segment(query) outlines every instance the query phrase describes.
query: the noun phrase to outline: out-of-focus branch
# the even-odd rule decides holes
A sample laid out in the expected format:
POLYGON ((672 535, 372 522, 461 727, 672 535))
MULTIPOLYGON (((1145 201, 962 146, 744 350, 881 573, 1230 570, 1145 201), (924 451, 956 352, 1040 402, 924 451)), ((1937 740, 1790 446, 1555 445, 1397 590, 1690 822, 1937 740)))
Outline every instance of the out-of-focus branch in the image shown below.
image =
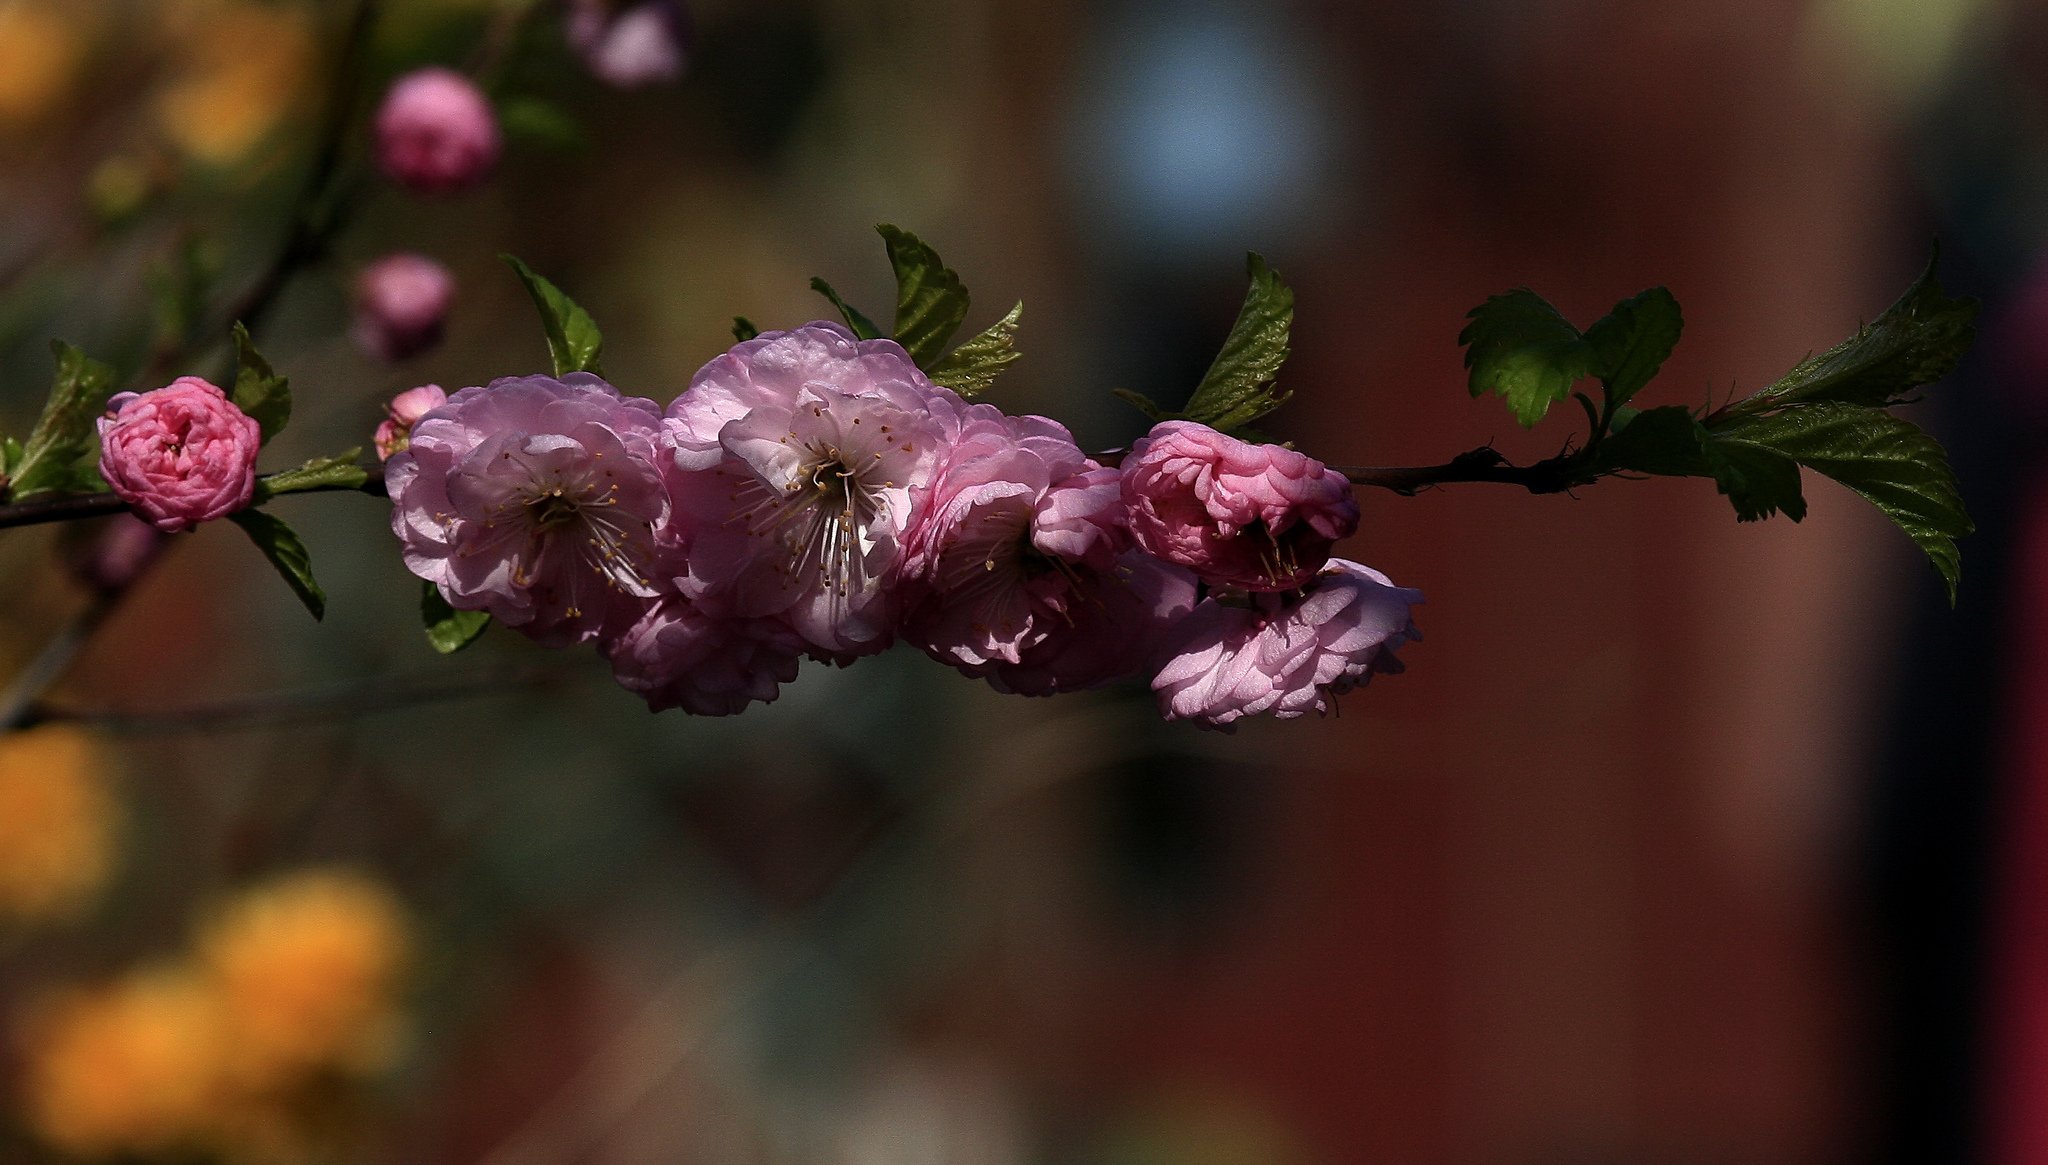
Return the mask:
POLYGON ((429 704, 480 698, 563 682, 566 675, 561 667, 536 665, 523 668, 483 667, 463 673, 416 677, 392 676, 249 695, 174 708, 135 712, 112 709, 81 709, 32 704, 20 716, 19 727, 50 723, 84 724, 123 734, 145 735, 263 728, 286 724, 347 719, 429 704))

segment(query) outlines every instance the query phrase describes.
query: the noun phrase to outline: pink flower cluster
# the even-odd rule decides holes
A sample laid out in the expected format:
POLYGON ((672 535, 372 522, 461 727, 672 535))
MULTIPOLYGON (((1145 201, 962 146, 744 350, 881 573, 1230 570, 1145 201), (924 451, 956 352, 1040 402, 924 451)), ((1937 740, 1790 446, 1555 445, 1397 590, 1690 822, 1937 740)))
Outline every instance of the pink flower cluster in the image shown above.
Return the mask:
POLYGON ((724 715, 775 697, 805 658, 844 664, 902 641, 1003 691, 1042 696, 1150 675, 1163 716, 1226 728, 1245 715, 1327 712, 1331 696, 1399 666, 1392 650, 1417 634, 1408 612, 1422 597, 1357 564, 1329 558, 1332 545, 1355 530, 1359 513, 1343 476, 1292 449, 1247 443, 1188 421, 1162 423, 1115 468, 1088 457, 1059 423, 968 402, 928 380, 893 340, 859 340, 834 322, 749 339, 707 364, 666 411, 587 374, 507 378, 446 397, 420 389, 394 408, 379 437, 404 561, 458 609, 480 609, 546 644, 594 643, 622 683, 656 707, 724 715))

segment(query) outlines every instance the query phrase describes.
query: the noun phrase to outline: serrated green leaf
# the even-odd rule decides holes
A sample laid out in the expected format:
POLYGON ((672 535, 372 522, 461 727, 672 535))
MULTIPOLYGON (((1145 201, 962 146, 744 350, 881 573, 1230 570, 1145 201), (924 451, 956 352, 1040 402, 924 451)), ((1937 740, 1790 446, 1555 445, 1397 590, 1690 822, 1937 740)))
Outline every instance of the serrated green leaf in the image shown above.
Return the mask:
POLYGON ((500 257, 521 280, 540 314, 555 376, 559 377, 573 371, 582 371, 601 375, 600 358, 603 338, 592 317, 553 283, 536 273, 515 256, 503 252, 500 257))
POLYGON ((1702 446, 1706 464, 1721 493, 1728 497, 1740 521, 1758 521, 1782 511, 1795 522, 1802 520, 1807 509, 1800 481, 1799 466, 1793 459, 1764 446, 1712 437, 1702 446))
POLYGON ((928 375, 933 382, 952 388, 963 397, 975 397, 990 388, 1006 367, 1021 355, 1014 345, 1021 318, 1021 300, 1002 319, 963 343, 929 368, 928 375))
POLYGON ((430 582, 422 582, 421 613, 425 634, 435 650, 443 654, 450 654, 460 650, 476 640, 489 626, 492 616, 485 610, 458 610, 451 608, 436 586, 430 582))
POLYGON ((811 288, 829 300, 858 339, 871 339, 884 338, 884 334, 874 322, 843 299, 830 284, 821 277, 813 276, 810 282, 811 288))
POLYGON ((1937 381, 1949 373, 1973 341, 1978 300, 1948 298, 1938 281, 1933 260, 1908 291, 1874 322, 1859 329, 1856 335, 1822 354, 1805 359, 1774 384, 1728 410, 1734 415, 1752 415, 1790 404, 1829 402, 1879 407, 1908 398, 1914 389, 1937 381))
POLYGON ((755 338, 760 335, 760 329, 748 318, 741 316, 735 316, 731 331, 735 338, 736 342, 745 342, 755 338))
POLYGON ((945 266, 936 252, 916 236, 887 223, 876 227, 884 242, 896 277, 898 292, 893 338, 901 344, 920 368, 929 368, 965 320, 971 298, 955 272, 945 266))
POLYGON ((1145 395, 1129 389, 1117 388, 1111 390, 1111 394, 1131 405, 1155 423, 1166 420, 1179 418, 1180 415, 1164 409, 1145 395))
POLYGON ((1707 434, 1686 406, 1667 406, 1640 411, 1628 408, 1617 409, 1610 433, 1597 449, 1597 463, 1602 471, 1622 471, 1664 476, 1713 476, 1705 457, 1707 434))
POLYGON ((245 326, 238 321, 233 327, 233 336, 237 352, 237 376, 231 398, 234 404, 259 423, 261 443, 267 444, 288 424, 292 407, 288 378, 278 375, 255 347, 245 326))
POLYGON ((278 495, 315 489, 356 488, 366 483, 369 477, 368 469, 358 463, 362 452, 361 446, 334 456, 309 460, 297 468, 269 475, 258 481, 255 499, 252 504, 259 505, 278 495))
POLYGON ((1566 398, 1578 381, 1593 373, 1597 358, 1591 345, 1547 300, 1525 288, 1494 296, 1467 314, 1470 322, 1460 333, 1459 342, 1465 346, 1464 363, 1469 371, 1468 388, 1475 398, 1491 390, 1500 395, 1525 427, 1534 427, 1553 404, 1566 398))
POLYGON ((96 420, 104 409, 112 386, 112 370, 67 343, 53 340, 51 348, 57 367, 49 397, 27 441, 10 458, 13 497, 23 497, 35 493, 93 488, 85 482, 98 482, 96 470, 86 464, 96 445, 96 420))
POLYGON ((229 519, 244 530, 271 563, 316 620, 324 617, 325 595, 312 574, 309 554, 301 540, 287 523, 260 510, 245 509, 229 515, 229 519))
POLYGON ((1975 531, 1942 445, 1920 428, 1881 409, 1838 403, 1824 403, 1786 409, 1773 415, 1732 420, 1723 427, 1722 437, 1772 449, 1850 488, 1883 511, 1922 549, 1943 579, 1953 605, 1960 574, 1960 557, 1954 541, 1975 531))
POLYGON ((1290 336, 1295 300, 1293 292, 1257 253, 1247 254, 1249 286, 1239 313, 1219 353, 1180 415, 1225 432, 1244 427, 1284 404, 1293 394, 1275 392, 1274 383, 1290 352, 1290 336))
POLYGON ((1665 287, 1654 287, 1618 303, 1611 312, 1588 328, 1584 335, 1594 354, 1594 372, 1602 378, 1609 409, 1625 404, 1653 378, 1680 338, 1684 321, 1678 303, 1665 287))

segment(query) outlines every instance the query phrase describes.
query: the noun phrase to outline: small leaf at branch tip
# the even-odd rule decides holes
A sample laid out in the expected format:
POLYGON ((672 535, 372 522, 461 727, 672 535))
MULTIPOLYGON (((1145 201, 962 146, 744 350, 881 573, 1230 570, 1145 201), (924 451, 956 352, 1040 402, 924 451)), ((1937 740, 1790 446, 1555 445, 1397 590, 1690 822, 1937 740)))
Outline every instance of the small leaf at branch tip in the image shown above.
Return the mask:
POLYGON ((1621 302, 1607 315, 1587 329, 1585 337, 1595 356, 1594 372, 1602 378, 1609 410, 1625 404, 1653 379, 1678 342, 1683 328, 1683 317, 1677 301, 1666 288, 1656 286, 1621 302))
POLYGON ((56 365, 51 390, 39 417, 25 444, 8 439, 4 471, 8 495, 15 498, 56 491, 104 490, 93 462, 96 420, 104 408, 113 384, 113 371, 62 340, 52 340, 51 349, 56 365))
POLYGON ((1216 358, 1179 415, 1228 433, 1248 425, 1283 405, 1293 394, 1275 390, 1275 381, 1290 352, 1295 295, 1258 253, 1247 253, 1248 290, 1237 318, 1216 358))
POLYGON ((735 316, 731 330, 736 342, 743 343, 759 336, 761 331, 751 320, 743 316, 735 316))
POLYGON ((259 422, 261 444, 268 444, 289 422, 292 406, 288 379, 277 374, 270 363, 256 348, 244 324, 238 321, 233 326, 232 333, 237 353, 237 372, 232 394, 233 403, 244 413, 259 422))
POLYGON ((1466 315, 1470 321, 1457 338, 1465 348, 1464 363, 1469 371, 1468 388, 1474 398, 1491 391, 1500 395, 1524 427, 1534 427, 1554 404, 1565 399, 1579 380, 1593 374, 1598 357, 1592 344, 1545 299, 1525 287, 1491 297, 1466 315))
POLYGON ((464 648, 481 636, 490 624, 491 617, 486 610, 453 610, 433 582, 422 582, 421 613, 424 631, 431 645, 441 654, 451 654, 464 648))
POLYGON ((593 318, 585 310, 550 281, 536 273, 513 254, 502 253, 498 256, 521 280, 540 314, 555 376, 559 377, 573 371, 582 371, 602 375, 600 360, 603 338, 593 318))
POLYGON ((259 479, 254 504, 258 505, 278 495, 322 488, 358 488, 369 480, 369 470, 359 463, 362 447, 356 447, 331 457, 311 459, 296 469, 284 471, 259 479))
POLYGON ((317 621, 324 619, 325 595, 312 574, 309 553, 295 531, 284 521, 258 509, 243 509, 227 517, 245 531, 317 621))
POLYGON ((814 276, 809 283, 812 289, 830 301, 856 337, 863 340, 885 338, 884 334, 872 320, 843 299, 830 284, 821 277, 814 276))
POLYGON ((915 235, 886 222, 876 227, 886 246, 898 287, 893 336, 921 369, 930 369, 966 318, 972 299, 956 273, 945 265, 935 250, 915 235))
POLYGON ((1015 346, 1023 305, 1020 300, 1003 318, 981 333, 964 342, 930 368, 928 374, 933 382, 952 388, 963 397, 972 398, 988 390, 1008 365, 1022 355, 1015 346))

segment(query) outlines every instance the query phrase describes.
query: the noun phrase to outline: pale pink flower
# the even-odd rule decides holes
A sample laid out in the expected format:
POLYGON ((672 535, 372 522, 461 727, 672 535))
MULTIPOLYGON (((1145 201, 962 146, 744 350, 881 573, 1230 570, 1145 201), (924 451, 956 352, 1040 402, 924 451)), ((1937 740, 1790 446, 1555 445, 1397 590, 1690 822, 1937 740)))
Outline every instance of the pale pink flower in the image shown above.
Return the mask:
POLYGON ((623 633, 604 642, 603 650, 620 685, 643 696, 654 712, 676 707, 697 715, 727 715, 739 713, 752 702, 771 702, 778 696, 780 684, 794 680, 807 645, 784 621, 772 618, 720 618, 708 614, 680 596, 669 596, 649 606, 641 618, 623 633))
POLYGON ((819 322, 788 332, 764 333, 706 364, 668 411, 667 433, 675 449, 672 491, 688 541, 688 572, 679 585, 692 600, 740 617, 784 616, 819 656, 842 660, 886 648, 897 624, 901 538, 911 519, 913 494, 925 485, 965 406, 953 392, 932 385, 893 340, 860 341, 837 323, 819 322))
POLYGON ((430 67, 407 74, 393 83, 375 117, 374 128, 377 163, 397 183, 422 194, 445 194, 479 184, 495 165, 502 145, 496 118, 484 93, 465 76, 448 68, 430 67))
POLYGON ((914 601, 905 617, 905 636, 935 658, 976 676, 1001 663, 1019 664, 1022 654, 1075 621, 1074 606, 1093 590, 1095 576, 1110 569, 1129 541, 1123 526, 1118 473, 1088 460, 1063 427, 1043 417, 1007 417, 988 405, 966 408, 961 430, 945 454, 941 469, 917 498, 917 516, 905 539, 905 575, 914 581, 914 601))
POLYGON ((1282 590, 1302 585, 1320 570, 1335 542, 1355 531, 1359 513, 1348 480, 1319 461, 1277 445, 1252 445, 1195 422, 1167 421, 1134 444, 1123 465, 1122 487, 1131 531, 1138 545, 1156 556, 1194 570, 1206 583, 1257 590, 1282 590))
POLYGON ((686 66, 690 27, 688 13, 679 0, 570 0, 565 20, 566 41, 594 76, 610 86, 632 88, 678 79, 686 66))
POLYGON ((447 313, 457 285, 451 272, 437 260, 415 253, 396 253, 369 264, 358 275, 355 285, 355 316, 351 335, 365 352, 380 359, 395 362, 425 351, 440 343, 447 313))
POLYGON ((1191 572, 1131 549, 1106 570, 1081 569, 1061 601, 1060 621, 1050 624, 1050 633, 1020 653, 1016 663, 997 662, 982 672, 997 691, 1031 696, 1046 696, 1092 688, 1156 670, 1171 631, 1195 607, 1199 589, 1191 572))
POLYGON ((1394 586, 1384 575, 1349 560, 1333 559, 1303 589, 1286 592, 1243 592, 1212 595, 1172 628, 1169 659, 1152 681, 1162 716, 1226 729, 1242 717, 1266 712, 1284 720, 1329 711, 1332 697, 1368 681, 1372 673, 1402 670, 1393 650, 1419 636, 1410 609, 1423 601, 1420 591, 1394 586))
POLYGON ((412 429, 428 412, 446 402, 447 394, 439 385, 431 384, 412 388, 398 394, 387 404, 387 416, 376 428, 374 440, 380 459, 385 461, 408 446, 412 429))
POLYGON ((507 378, 457 392, 413 425, 409 446, 386 464, 386 484, 394 506, 392 521, 409 570, 436 585, 454 609, 487 609, 496 619, 552 646, 587 641, 637 620, 673 569, 660 533, 670 513, 659 466, 660 410, 651 400, 621 397, 611 385, 588 373, 571 373, 558 380, 547 376, 507 378))
POLYGON ((100 474, 131 508, 165 532, 174 533, 247 507, 253 496, 261 427, 207 380, 187 376, 153 392, 116 394, 108 403, 109 412, 97 421, 101 443, 100 474))

